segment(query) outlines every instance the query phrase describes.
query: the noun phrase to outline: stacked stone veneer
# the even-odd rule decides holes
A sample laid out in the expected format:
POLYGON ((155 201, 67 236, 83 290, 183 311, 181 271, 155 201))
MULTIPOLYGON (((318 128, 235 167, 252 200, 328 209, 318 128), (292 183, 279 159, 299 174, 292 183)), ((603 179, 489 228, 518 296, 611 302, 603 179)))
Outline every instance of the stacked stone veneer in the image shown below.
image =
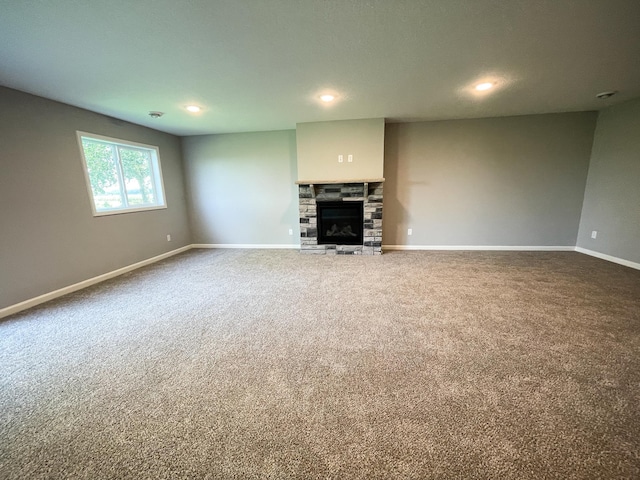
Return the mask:
POLYGON ((304 184, 299 184, 299 199, 301 246, 301 253, 312 254, 350 254, 381 255, 382 249, 383 182, 378 182, 364 183, 304 184), (363 202, 363 245, 318 244, 317 217, 317 203, 324 201, 358 201, 363 202))

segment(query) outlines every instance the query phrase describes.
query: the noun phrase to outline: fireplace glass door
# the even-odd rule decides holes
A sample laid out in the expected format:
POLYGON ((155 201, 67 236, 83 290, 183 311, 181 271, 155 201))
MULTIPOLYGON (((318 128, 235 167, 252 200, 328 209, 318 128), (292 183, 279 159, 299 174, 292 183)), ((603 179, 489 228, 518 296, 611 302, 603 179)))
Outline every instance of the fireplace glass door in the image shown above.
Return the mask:
POLYGON ((355 245, 363 245, 363 202, 357 201, 323 202, 318 200, 317 205, 318 239, 318 244, 355 245))

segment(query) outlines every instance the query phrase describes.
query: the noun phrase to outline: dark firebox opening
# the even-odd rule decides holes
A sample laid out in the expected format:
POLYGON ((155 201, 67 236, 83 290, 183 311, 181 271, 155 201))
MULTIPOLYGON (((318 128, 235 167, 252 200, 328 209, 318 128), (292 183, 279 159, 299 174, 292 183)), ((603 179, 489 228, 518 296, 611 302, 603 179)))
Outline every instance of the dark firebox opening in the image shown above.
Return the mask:
POLYGON ((317 201, 317 208, 318 236, 318 244, 355 245, 363 245, 363 202, 357 201, 323 202, 317 201))

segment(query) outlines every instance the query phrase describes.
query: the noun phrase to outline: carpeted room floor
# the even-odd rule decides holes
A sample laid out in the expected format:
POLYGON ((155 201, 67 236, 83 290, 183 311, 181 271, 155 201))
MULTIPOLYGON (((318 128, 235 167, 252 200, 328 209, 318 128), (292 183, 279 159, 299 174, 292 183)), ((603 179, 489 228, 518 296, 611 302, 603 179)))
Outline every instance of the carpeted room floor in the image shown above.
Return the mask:
POLYGON ((283 250, 193 250, 0 321, 0 479, 292 478, 539 479, 638 478, 640 474, 640 272, 573 252, 390 252, 380 256, 310 256, 283 250))

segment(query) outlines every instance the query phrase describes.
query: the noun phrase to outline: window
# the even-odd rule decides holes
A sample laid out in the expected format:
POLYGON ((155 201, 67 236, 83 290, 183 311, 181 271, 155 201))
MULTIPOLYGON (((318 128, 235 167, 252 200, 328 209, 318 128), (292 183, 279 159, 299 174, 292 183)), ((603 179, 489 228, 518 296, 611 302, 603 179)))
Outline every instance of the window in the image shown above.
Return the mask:
POLYGON ((96 216, 155 209, 166 208, 158 147, 140 144, 81 132, 77 133, 85 169, 85 175, 95 217, 96 216))

